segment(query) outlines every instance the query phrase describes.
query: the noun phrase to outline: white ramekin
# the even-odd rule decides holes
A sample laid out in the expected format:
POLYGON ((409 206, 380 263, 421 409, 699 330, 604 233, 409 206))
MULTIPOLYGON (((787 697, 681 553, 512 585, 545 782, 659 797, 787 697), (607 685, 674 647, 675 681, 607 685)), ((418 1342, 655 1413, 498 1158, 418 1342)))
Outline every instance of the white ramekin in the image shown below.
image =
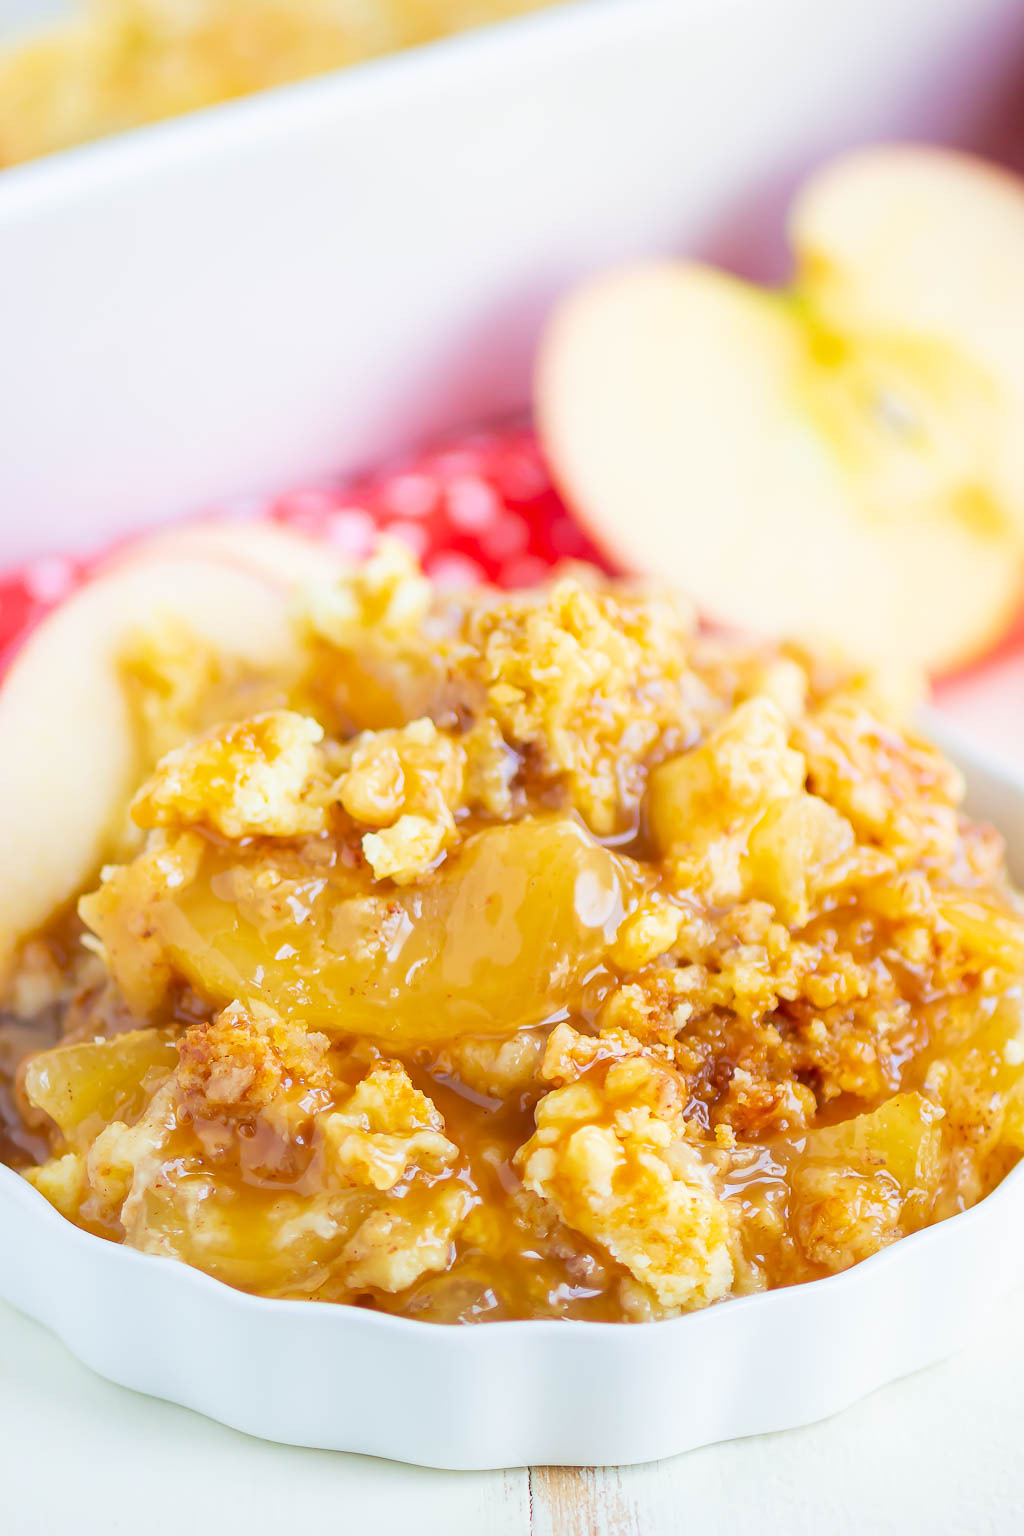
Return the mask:
MULTIPOLYGON (((673 1321, 630 1325, 545 1321, 445 1327, 338 1305, 264 1300, 238 1292, 177 1261, 140 1254, 79 1231, 13 1172, 0 1166, 0 1296, 49 1328, 88 1366, 114 1382, 187 1406, 254 1436, 306 1446, 354 1451, 436 1467, 470 1469, 531 1464, 620 1464, 657 1459, 722 1439, 796 1426, 830 1415, 871 1391, 958 1349, 1001 1294, 1024 1279, 1024 1166, 976 1208, 899 1242, 839 1276, 721 1304, 673 1321)), ((1007 837, 1017 878, 1024 867, 1024 787, 960 747, 955 754, 968 774, 972 813, 996 821, 1007 837)))
POLYGON ((810 166, 845 146, 883 137, 926 137, 991 149, 996 119, 1013 129, 1001 104, 1018 96, 1024 13, 1016 0, 580 0, 510 23, 30 163, 0 174, 0 559, 97 538, 221 499, 352 468, 437 433, 524 406, 537 330, 552 298, 576 275, 622 257, 682 248, 709 253, 757 274, 780 272, 782 213, 795 180, 810 166))

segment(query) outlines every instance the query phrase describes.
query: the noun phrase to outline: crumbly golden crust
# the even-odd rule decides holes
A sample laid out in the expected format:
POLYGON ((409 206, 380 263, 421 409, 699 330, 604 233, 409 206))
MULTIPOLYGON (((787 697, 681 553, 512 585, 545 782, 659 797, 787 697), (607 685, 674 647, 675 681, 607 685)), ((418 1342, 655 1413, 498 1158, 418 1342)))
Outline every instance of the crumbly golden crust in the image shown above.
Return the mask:
POLYGON ((728 1292, 735 1276, 730 1250, 730 1210, 715 1192, 710 1169, 688 1135, 683 1115, 684 1097, 675 1074, 658 1062, 639 1054, 619 1056, 606 1067, 602 1079, 591 1076, 551 1091, 537 1103, 535 1134, 517 1156, 526 1187, 553 1204, 566 1225, 600 1244, 652 1293, 665 1313, 710 1304, 728 1292))
POLYGON ((325 811, 314 795, 325 775, 322 755, 316 750, 324 731, 314 720, 282 709, 217 728, 205 736, 167 754, 132 803, 132 817, 142 829, 204 826, 232 840, 252 836, 291 837, 318 832, 325 827, 325 811))
POLYGON ((178 1044, 180 1062, 176 1074, 184 1109, 194 1117, 251 1116, 267 1108, 283 1091, 299 1082, 306 1088, 322 1087, 329 1079, 324 1057, 330 1043, 325 1036, 274 1020, 258 1020, 238 1003, 233 1003, 207 1025, 194 1025, 185 1030, 178 1044))

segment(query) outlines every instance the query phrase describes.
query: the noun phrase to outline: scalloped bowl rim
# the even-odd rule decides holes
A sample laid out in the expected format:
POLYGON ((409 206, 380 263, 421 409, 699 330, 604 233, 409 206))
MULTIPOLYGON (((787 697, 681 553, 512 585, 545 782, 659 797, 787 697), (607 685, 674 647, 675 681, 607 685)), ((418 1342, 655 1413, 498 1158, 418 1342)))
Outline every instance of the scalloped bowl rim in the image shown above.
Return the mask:
MULTIPOLYGON (((999 1203, 1009 1189, 1024 1180, 1023 1160, 983 1199, 974 1206, 913 1233, 842 1271, 794 1286, 742 1295, 708 1308, 666 1319, 637 1323, 546 1318, 499 1320, 469 1324, 440 1324, 345 1304, 322 1303, 314 1306, 321 1327, 327 1330, 343 1319, 347 1326, 355 1316, 368 1328, 392 1332, 444 1332, 449 1339, 477 1341, 499 1330, 554 1336, 571 1329, 573 1333, 648 1332, 692 1327, 697 1319, 717 1318, 740 1310, 769 1307, 777 1296, 810 1289, 833 1291, 856 1282, 867 1271, 898 1260, 901 1253, 935 1239, 955 1227, 960 1230, 999 1203)), ((189 1264, 171 1257, 143 1252, 97 1237, 64 1218, 33 1186, 6 1165, 0 1164, 0 1198, 24 1202, 33 1220, 48 1223, 63 1244, 82 1245, 119 1265, 129 1264, 143 1271, 155 1266, 174 1274, 176 1284, 194 1286, 216 1298, 217 1303, 253 1313, 258 1317, 305 1316, 312 1306, 308 1300, 270 1298, 240 1290, 189 1264)))
MULTIPOLYGON (((0 1297, 50 1329, 93 1371, 124 1386, 186 1406, 256 1437, 319 1448, 357 1451, 428 1466, 467 1469, 533 1464, 594 1465, 652 1460, 724 1439, 791 1427, 829 1416, 889 1381, 944 1357, 965 1342, 989 1303, 1024 1279, 1024 1224, 1009 1215, 1024 1198, 1024 1162, 976 1206, 909 1236, 838 1275, 735 1299, 675 1319, 632 1324, 541 1319, 446 1326, 350 1306, 270 1299, 242 1292, 174 1258, 141 1253, 88 1234, 65 1219, 22 1177, 0 1165, 0 1297)), ((928 722, 964 768, 1015 801, 1024 826, 1024 781, 928 722)))

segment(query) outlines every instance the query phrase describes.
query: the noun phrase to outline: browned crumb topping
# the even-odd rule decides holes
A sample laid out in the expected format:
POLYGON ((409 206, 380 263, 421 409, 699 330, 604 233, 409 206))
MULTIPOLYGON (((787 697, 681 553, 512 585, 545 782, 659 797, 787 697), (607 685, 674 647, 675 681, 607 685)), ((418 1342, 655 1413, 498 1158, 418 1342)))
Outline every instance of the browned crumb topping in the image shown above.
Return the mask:
POLYGON ((238 1003, 230 1005, 208 1024, 188 1027, 178 1041, 179 1063, 176 1074, 183 1105, 190 1114, 207 1118, 230 1115, 251 1115, 267 1108, 286 1088, 298 1084, 322 1088, 328 1076, 323 1058, 330 1045, 328 1037, 276 1021, 260 1023, 238 1003))

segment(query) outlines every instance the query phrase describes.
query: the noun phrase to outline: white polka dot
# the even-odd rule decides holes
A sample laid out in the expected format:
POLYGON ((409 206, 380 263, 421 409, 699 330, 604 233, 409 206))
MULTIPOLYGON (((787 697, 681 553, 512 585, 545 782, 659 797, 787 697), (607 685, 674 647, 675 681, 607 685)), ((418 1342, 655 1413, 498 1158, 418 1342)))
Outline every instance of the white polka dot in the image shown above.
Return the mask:
POLYGON ((400 517, 414 519, 428 517, 436 508, 439 492, 436 482, 426 475, 414 473, 395 475, 381 487, 381 497, 388 510, 400 517))
POLYGON ((483 480, 472 476, 465 476, 450 482, 446 492, 446 507, 449 518, 454 527, 464 532, 478 532, 496 520, 501 511, 501 503, 493 487, 483 480))
POLYGON ((408 546, 418 558, 422 558, 431 544, 428 530, 420 523, 401 521, 395 521, 383 524, 381 531, 400 540, 408 546))
POLYGON ((427 564, 426 572, 439 587, 461 587, 479 584, 485 579, 485 573, 480 565, 468 557, 455 552, 446 552, 439 555, 427 564))
POLYGON ((357 507, 347 507, 332 512, 324 525, 323 534, 332 545, 353 558, 361 558, 368 554, 377 534, 377 523, 365 509, 357 507))
POLYGON ((36 601, 44 603, 56 602, 70 591, 75 581, 75 573, 72 565, 65 557, 51 556, 41 558, 29 564, 25 569, 23 577, 25 589, 36 601))

